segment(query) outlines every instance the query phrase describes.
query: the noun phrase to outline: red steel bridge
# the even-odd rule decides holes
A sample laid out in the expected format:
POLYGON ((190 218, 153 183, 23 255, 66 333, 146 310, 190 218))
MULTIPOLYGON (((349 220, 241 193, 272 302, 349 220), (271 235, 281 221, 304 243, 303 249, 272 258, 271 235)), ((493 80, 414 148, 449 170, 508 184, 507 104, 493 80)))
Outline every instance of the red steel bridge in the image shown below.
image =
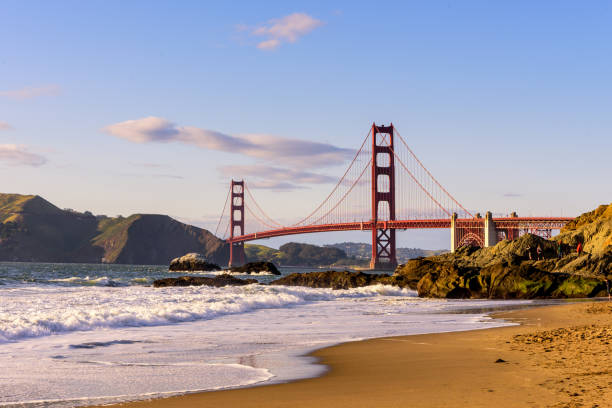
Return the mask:
POLYGON ((284 225, 267 215, 254 198, 245 181, 232 180, 215 235, 225 228, 223 237, 230 246, 229 266, 245 263, 244 242, 253 240, 297 234, 352 230, 371 231, 372 251, 370 267, 374 269, 392 269, 397 266, 396 253, 396 231, 410 229, 451 229, 451 251, 467 244, 482 247, 492 246, 503 239, 514 239, 525 233, 532 233, 547 237, 551 236, 552 230, 559 229, 574 218, 554 217, 519 217, 513 212, 509 217, 495 218, 488 211, 483 218, 479 213, 473 214, 458 202, 434 177, 418 158, 392 124, 384 127, 374 123, 344 174, 329 194, 312 212, 295 223, 284 225))

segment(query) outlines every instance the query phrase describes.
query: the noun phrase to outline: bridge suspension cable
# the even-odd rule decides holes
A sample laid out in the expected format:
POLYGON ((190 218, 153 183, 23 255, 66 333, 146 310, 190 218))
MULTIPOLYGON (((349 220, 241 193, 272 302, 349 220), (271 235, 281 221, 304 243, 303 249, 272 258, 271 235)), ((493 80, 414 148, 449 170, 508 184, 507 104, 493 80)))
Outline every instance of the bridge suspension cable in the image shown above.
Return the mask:
POLYGON ((370 160, 366 165, 362 171, 359 177, 355 180, 351 186, 343 196, 329 211, 313 222, 313 224, 316 224, 328 215, 338 207, 344 200, 357 184, 361 179, 361 178, 367 169, 368 170, 371 163, 371 158, 370 160))
MULTIPOLYGON (((393 135, 382 132, 375 134, 381 139, 374 141, 373 128, 369 130, 345 171, 326 197, 305 217, 294 223, 283 224, 266 213, 256 199, 246 182, 244 184, 244 210, 247 214, 245 220, 249 225, 245 229, 249 234, 266 231, 324 226, 329 229, 335 225, 349 222, 366 223, 372 220, 373 162, 375 159, 377 167, 391 166, 390 159, 397 160, 397 167, 394 172, 395 220, 436 220, 449 219, 453 212, 473 218, 472 214, 463 206, 446 190, 423 164, 396 129, 392 127, 393 135), (373 154, 372 150, 377 146, 389 146, 390 156, 381 153, 373 154), (393 142, 391 136, 398 136, 401 143, 393 142)), ((390 178, 378 173, 376 183, 379 192, 391 191, 390 178)), ((390 220, 390 207, 381 203, 378 213, 377 219, 381 221, 390 220)), ((215 234, 220 232, 232 191, 228 191, 222 214, 215 230, 215 234)), ((227 217, 228 224, 224 237, 228 236, 230 217, 227 217)))
POLYGON ((399 162, 404 169, 410 176, 415 183, 423 190, 432 201, 450 217, 451 213, 438 202, 416 178, 414 175, 407 167, 401 159, 395 152, 393 148, 390 148, 390 149, 394 156, 399 162))
POLYGON ((245 208, 248 213, 258 221, 265 226, 272 229, 276 229, 280 226, 282 229, 282 226, 281 225, 272 225, 263 220, 263 219, 255 214, 248 205, 248 204, 245 203, 245 208))
POLYGON ((217 226, 215 230, 215 234, 213 235, 217 236, 218 232, 220 226, 225 213, 231 192, 231 188, 232 187, 228 188, 228 192, 226 198, 217 226))
POLYGON ((363 151, 364 147, 371 136, 371 128, 366 135, 362 144, 357 152, 353 158, 347 169, 343 175, 335 186, 325 199, 308 215, 290 226, 294 226, 305 225, 305 222, 316 214, 321 208, 325 206, 333 195, 339 188, 344 182, 347 176, 363 151))
POLYGON ((426 173, 431 179, 450 199, 460 208, 468 215, 473 218, 471 212, 466 209, 447 191, 429 171, 423 164, 409 146, 405 140, 398 131, 394 127, 394 131, 397 135, 402 143, 410 154, 418 164, 426 173))
POLYGON ((252 201, 263 216, 265 218, 271 222, 273 224, 274 224, 279 227, 283 227, 283 225, 279 223, 267 215, 267 213, 263 211, 261 207, 254 198, 248 187, 248 185, 245 181, 245 190, 250 200, 249 202, 252 201))

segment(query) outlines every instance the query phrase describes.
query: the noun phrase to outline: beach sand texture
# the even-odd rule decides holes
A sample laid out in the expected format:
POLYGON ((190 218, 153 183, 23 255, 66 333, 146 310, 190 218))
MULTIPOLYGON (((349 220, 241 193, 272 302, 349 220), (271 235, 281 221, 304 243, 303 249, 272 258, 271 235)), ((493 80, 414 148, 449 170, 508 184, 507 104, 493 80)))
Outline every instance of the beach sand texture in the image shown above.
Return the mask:
POLYGON ((162 399, 121 404, 133 408, 240 407, 486 407, 612 407, 612 302, 581 302, 500 313, 496 317, 514 320, 522 325, 476 331, 384 338, 342 344, 316 351, 314 355, 331 368, 323 377, 289 383, 233 390, 200 393, 162 399))

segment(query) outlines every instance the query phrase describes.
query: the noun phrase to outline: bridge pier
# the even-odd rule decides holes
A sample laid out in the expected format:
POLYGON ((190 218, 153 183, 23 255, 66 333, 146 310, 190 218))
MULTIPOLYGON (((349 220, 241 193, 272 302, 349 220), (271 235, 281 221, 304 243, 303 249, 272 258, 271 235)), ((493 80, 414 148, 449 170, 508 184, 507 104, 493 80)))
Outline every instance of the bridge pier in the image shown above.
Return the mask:
POLYGON ((246 263, 246 256, 244 250, 244 242, 233 242, 234 236, 239 236, 244 235, 244 181, 234 181, 232 178, 231 186, 230 231, 230 253, 228 267, 236 266, 240 266, 246 263))
POLYGON ((491 247, 496 245, 498 241, 498 236, 496 226, 490 211, 485 214, 484 225, 484 247, 491 247))
POLYGON ((457 213, 453 213, 451 217, 450 235, 451 235, 450 247, 452 254, 457 248, 458 243, 457 230, 457 220, 458 216, 457 213))

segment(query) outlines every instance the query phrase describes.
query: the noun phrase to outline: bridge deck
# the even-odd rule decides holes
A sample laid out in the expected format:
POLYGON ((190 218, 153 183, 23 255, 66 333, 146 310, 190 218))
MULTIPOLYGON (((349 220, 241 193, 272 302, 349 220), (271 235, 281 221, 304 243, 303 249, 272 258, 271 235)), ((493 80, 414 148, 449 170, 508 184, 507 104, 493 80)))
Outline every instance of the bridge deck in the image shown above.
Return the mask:
MULTIPOLYGON (((311 233, 338 231, 372 230, 374 226, 372 221, 364 222, 351 222, 343 223, 288 227, 237 236, 226 240, 227 243, 236 242, 241 242, 281 236, 311 233)), ((559 229, 575 218, 567 217, 509 217, 507 218, 492 218, 498 229, 526 229, 530 228, 547 229, 559 229)), ((407 220, 379 221, 375 224, 377 229, 442 229, 451 227, 451 219, 429 219, 427 220, 407 220)), ((480 218, 469 218, 467 219, 457 219, 457 225, 471 226, 478 227, 482 224, 484 225, 484 219, 480 218)))

